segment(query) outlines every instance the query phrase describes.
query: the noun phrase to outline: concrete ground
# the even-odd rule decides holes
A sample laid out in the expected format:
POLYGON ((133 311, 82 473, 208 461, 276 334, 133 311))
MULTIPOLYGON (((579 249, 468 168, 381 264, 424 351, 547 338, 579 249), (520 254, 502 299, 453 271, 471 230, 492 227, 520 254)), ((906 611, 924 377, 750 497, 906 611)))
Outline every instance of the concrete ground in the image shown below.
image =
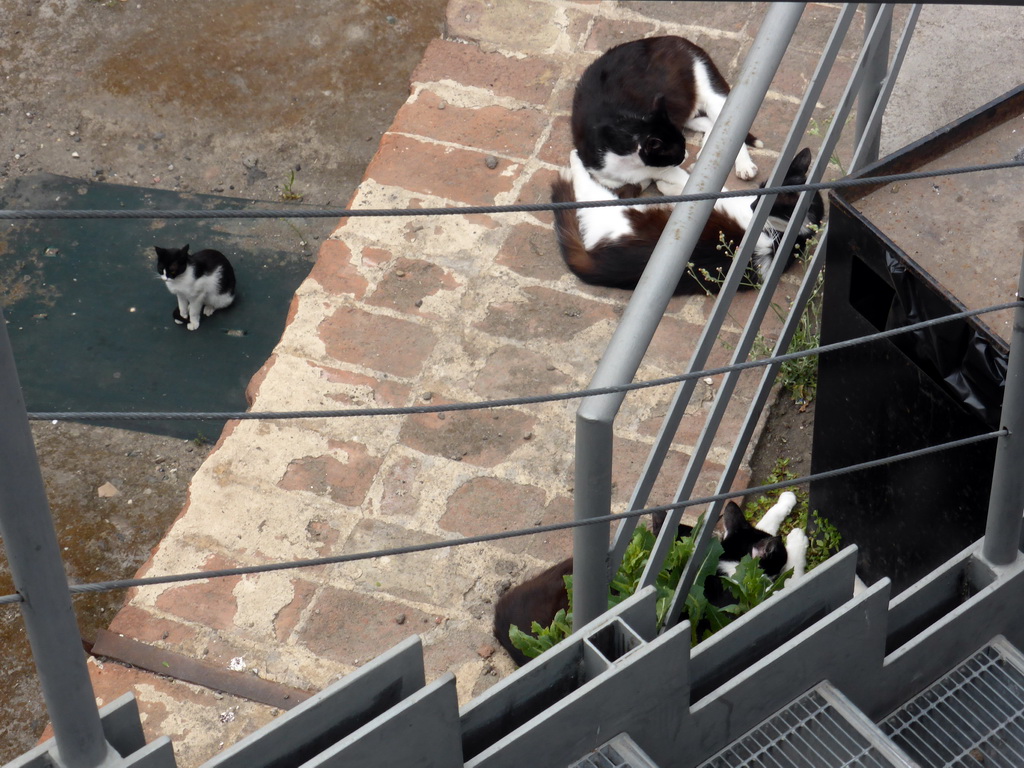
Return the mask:
MULTIPOLYGON (((585 287, 563 271, 545 214, 347 220, 322 245, 315 269, 297 293, 282 341, 250 387, 253 411, 455 402, 565 390, 585 385, 625 303, 624 293, 585 287)), ((229 426, 192 483, 188 504, 141 574, 156 575, 355 552, 523 527, 571 517, 573 403, 560 403, 457 414, 286 422, 243 422, 229 426)), ((763 4, 577 3, 523 0, 498 4, 451 0, 445 36, 432 42, 414 75, 411 95, 382 139, 351 207, 391 208, 542 201, 569 148, 567 121, 573 79, 594 56, 616 42, 655 33, 682 33, 707 48, 726 73, 734 76, 764 12, 763 4)), ((502 588, 568 553, 567 533, 335 566, 134 590, 110 628, 116 634, 292 689, 317 691, 413 632, 423 637, 429 679, 452 670, 464 702, 513 669, 490 637, 492 602, 502 588)), ((148 736, 169 735, 181 766, 195 766, 278 714, 272 707, 93 658, 90 665, 99 700, 105 702, 130 689, 138 696, 148 736)), ((769 148, 754 154, 762 169, 768 168, 837 9, 811 5, 754 127, 769 148)), ((626 498, 670 393, 652 390, 626 400, 616 443, 617 502, 626 498)), ((704 319, 707 300, 674 299, 639 378, 676 373, 704 319)), ((670 466, 683 466, 717 382, 710 380, 700 391, 671 451, 670 466)), ((714 450, 697 493, 707 490, 730 447, 723 443, 714 450)), ((740 301, 714 362, 726 359, 745 306, 740 301)), ((741 391, 722 433, 732 435, 749 387, 741 391)), ((650 501, 663 502, 673 489, 665 482, 650 501)), ((777 298, 783 302, 797 276, 789 275, 777 298)), ((835 82, 822 101, 835 98, 843 83, 835 82)), ((836 73, 848 72, 851 58, 844 56, 836 73)), ((934 47, 915 53, 928 60, 934 47)))

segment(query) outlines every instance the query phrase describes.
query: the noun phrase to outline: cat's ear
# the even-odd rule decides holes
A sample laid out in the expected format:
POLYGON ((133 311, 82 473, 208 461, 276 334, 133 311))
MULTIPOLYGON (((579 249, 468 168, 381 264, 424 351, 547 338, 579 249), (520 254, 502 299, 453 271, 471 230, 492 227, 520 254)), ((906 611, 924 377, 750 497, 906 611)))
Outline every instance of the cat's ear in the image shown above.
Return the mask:
POLYGON ((727 504, 723 514, 723 521, 726 538, 743 529, 750 526, 739 506, 730 500, 727 504))
POLYGON ((190 246, 190 244, 186 244, 181 250, 181 254, 184 255, 188 255, 190 246))
POLYGON ((796 155, 791 163, 788 175, 789 177, 798 176, 802 177, 806 180, 807 174, 809 170, 811 162, 811 152, 809 148, 805 147, 796 155))
POLYGON ((651 111, 654 114, 666 113, 667 109, 665 95, 663 94, 659 94, 655 96, 652 106, 651 111))

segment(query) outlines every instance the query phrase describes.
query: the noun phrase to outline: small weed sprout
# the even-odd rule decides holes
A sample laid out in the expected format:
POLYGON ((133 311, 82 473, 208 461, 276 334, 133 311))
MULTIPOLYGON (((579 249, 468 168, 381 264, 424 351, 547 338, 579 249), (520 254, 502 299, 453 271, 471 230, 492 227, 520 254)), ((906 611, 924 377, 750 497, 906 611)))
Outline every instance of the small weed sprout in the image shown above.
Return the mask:
POLYGON ((283 186, 281 194, 281 199, 287 201, 300 201, 303 199, 304 195, 296 191, 293 187, 295 179, 295 171, 291 170, 288 181, 283 186))

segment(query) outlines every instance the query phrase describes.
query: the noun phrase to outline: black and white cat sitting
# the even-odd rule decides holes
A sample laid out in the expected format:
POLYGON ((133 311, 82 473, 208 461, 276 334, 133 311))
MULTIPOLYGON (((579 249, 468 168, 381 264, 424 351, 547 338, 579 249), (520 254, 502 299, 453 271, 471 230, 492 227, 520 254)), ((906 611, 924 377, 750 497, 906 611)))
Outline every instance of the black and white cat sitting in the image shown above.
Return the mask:
MULTIPOLYGON (((583 164, 601 184, 613 189, 628 184, 648 185, 653 180, 664 195, 679 194, 687 177, 678 166, 687 158, 683 127, 707 134, 716 122, 731 89, 705 50, 682 37, 666 36, 631 41, 608 50, 585 70, 574 92, 571 121, 573 142, 583 164)), ((742 180, 754 179, 758 169, 743 145, 735 161, 735 174, 742 180)), ((749 133, 745 143, 756 148, 764 145, 749 133)))
MULTIPOLYGON (((635 204, 627 206, 554 210, 555 229, 562 256, 568 268, 582 280, 591 284, 628 289, 635 288, 666 225, 674 207, 670 204, 649 205, 635 204)), ((732 255, 726 244, 737 248, 752 220, 756 196, 744 196, 718 199, 690 258, 691 267, 684 273, 674 291, 676 295, 716 292, 732 264, 732 255)), ((794 192, 777 195, 766 224, 758 239, 743 286, 750 287, 759 284, 774 259, 781 235, 793 214, 799 195, 794 192)), ((597 181, 587 170, 576 151, 570 153, 569 170, 552 184, 552 201, 559 202, 613 200, 619 196, 597 181)), ((816 191, 806 214, 793 250, 785 257, 790 261, 813 234, 824 216, 824 201, 816 191)), ((805 184, 811 160, 810 150, 805 148, 794 157, 784 181, 785 185, 805 184)))
MULTIPOLYGON (((728 502, 723 515, 722 552, 716 575, 705 580, 705 595, 712 604, 723 607, 734 601, 719 577, 732 575, 745 555, 758 558, 761 569, 773 580, 790 569, 794 573, 787 582, 787 586, 805 574, 808 542, 805 532, 797 527, 791 530, 784 541, 778 534, 779 528, 796 504, 796 495, 785 491, 756 525, 751 525, 735 502, 728 502)), ((549 626, 559 610, 568 610, 569 606, 564 577, 572 573, 573 561, 570 557, 506 592, 499 598, 495 606, 494 635, 519 667, 530 660, 510 639, 509 630, 512 625, 528 632, 535 621, 542 626, 549 626)), ((692 532, 688 526, 679 525, 679 536, 687 536, 692 532)), ((655 531, 659 527, 655 519, 655 531)))
POLYGON ((167 288, 177 299, 178 306, 172 314, 175 324, 187 324, 188 331, 199 329, 201 315, 210 316, 215 310, 227 308, 234 301, 236 281, 233 269, 227 258, 220 251, 205 249, 190 255, 189 245, 176 249, 166 249, 154 245, 157 256, 157 271, 167 288))

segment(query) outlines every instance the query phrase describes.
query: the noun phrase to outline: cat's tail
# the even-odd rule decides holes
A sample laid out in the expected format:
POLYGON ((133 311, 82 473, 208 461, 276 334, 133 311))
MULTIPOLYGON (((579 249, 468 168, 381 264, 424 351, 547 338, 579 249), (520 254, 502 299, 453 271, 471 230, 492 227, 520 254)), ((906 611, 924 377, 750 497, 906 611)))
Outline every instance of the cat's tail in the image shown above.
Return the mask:
MULTIPOLYGON (((644 209, 632 209, 626 212, 634 231, 614 238, 605 237, 589 250, 586 246, 576 210, 568 209, 554 209, 555 231, 563 260, 571 272, 588 284, 627 289, 635 288, 644 271, 670 212, 667 208, 652 206, 644 209), (647 229, 652 229, 653 237, 648 234, 647 229), (649 221, 653 217, 658 221, 649 221)), ((576 202, 572 183, 563 177, 552 183, 552 202, 576 202)))

